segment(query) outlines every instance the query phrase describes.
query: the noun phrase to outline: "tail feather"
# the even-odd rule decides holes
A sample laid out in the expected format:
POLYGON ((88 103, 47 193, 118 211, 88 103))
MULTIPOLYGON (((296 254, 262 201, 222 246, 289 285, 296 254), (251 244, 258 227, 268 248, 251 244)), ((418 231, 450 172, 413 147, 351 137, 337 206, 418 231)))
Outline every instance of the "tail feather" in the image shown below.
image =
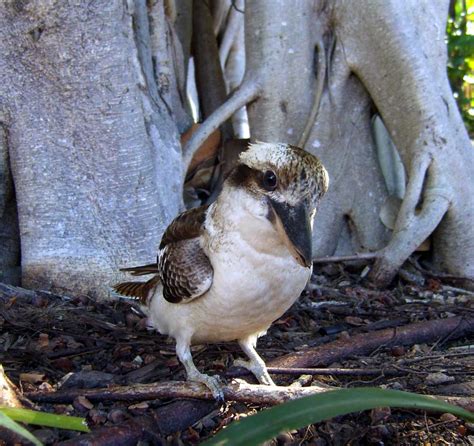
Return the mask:
POLYGON ((113 289, 119 294, 139 300, 142 304, 146 305, 147 303, 150 291, 152 291, 160 281, 159 276, 155 276, 146 282, 125 282, 114 285, 113 289))
POLYGON ((157 263, 153 263, 146 265, 132 267, 122 268, 121 267, 120 271, 132 273, 130 274, 134 276, 139 276, 153 274, 157 274, 158 272, 158 267, 157 263))

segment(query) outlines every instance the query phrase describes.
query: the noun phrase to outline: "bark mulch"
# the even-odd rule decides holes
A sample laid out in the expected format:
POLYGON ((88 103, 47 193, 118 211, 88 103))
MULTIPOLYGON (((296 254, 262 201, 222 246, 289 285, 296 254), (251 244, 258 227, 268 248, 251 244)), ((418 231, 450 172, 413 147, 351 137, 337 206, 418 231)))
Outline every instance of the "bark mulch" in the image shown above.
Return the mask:
MULTIPOLYGON (((29 426, 30 430, 46 445, 175 445, 198 444, 232 422, 289 397, 286 391, 255 391, 240 380, 256 383, 244 370, 232 367, 233 359, 244 356, 236 343, 193 347, 193 356, 200 371, 220 375, 228 384, 225 404, 218 405, 201 386, 184 383, 185 374, 175 355, 173 341, 147 329, 146 320, 136 306, 129 301, 94 302, 86 296, 73 298, 17 288, 0 284, 0 361, 8 378, 16 385, 23 405, 54 413, 86 417, 92 430, 89 434, 29 426)), ((455 286, 452 281, 426 274, 409 265, 388 290, 375 290, 363 281, 367 268, 328 264, 318 265, 310 283, 298 302, 270 328, 268 334, 259 340, 258 351, 266 361, 277 384, 283 386, 291 385, 294 392, 318 391, 324 388, 343 388, 359 386, 377 386, 439 396, 469 409, 474 410, 474 293, 455 286)), ((474 445, 474 426, 448 414, 427 414, 422 411, 381 409, 340 417, 295 431, 283 433, 269 444, 276 445, 474 445)), ((28 444, 0 429, 0 444, 28 444)))

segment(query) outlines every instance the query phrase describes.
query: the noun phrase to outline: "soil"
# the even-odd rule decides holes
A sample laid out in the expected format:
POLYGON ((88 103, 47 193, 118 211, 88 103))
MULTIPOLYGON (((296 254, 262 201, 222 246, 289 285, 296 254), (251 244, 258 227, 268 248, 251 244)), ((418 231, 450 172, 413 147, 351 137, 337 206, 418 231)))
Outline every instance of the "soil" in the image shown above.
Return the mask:
MULTIPOLYGON (((2 286, 0 290, 0 361, 7 375, 17 386, 21 397, 44 391, 102 388, 115 384, 124 386, 161 381, 185 380, 184 370, 175 356, 173 340, 148 330, 145 318, 134 302, 123 300, 97 303, 85 296, 71 298, 38 291, 2 286)), ((260 339, 257 349, 267 363, 286 354, 325 344, 339 338, 351 342, 353 335, 402 326, 421 321, 438 320, 459 316, 474 319, 474 293, 455 286, 448 280, 423 273, 412 265, 407 266, 388 290, 375 290, 365 283, 366 265, 344 267, 340 264, 317 265, 311 281, 298 302, 271 327, 267 335, 260 339)), ((85 437, 82 433, 31 426, 27 427, 45 444, 181 445, 199 444, 233 421, 262 410, 260 405, 229 401, 222 404, 209 400, 167 398, 138 401, 90 401, 86 396, 76 396, 71 403, 53 404, 49 403, 31 404, 35 408, 49 412, 86 417, 93 433, 85 437)), ((463 397, 463 407, 474 408, 474 342, 472 337, 441 336, 427 344, 381 345, 366 356, 349 356, 327 366, 335 373, 315 375, 274 374, 273 379, 280 385, 310 386, 315 383, 336 387, 377 386, 434 395, 463 397), (340 373, 340 369, 367 369, 368 377, 361 370, 353 375, 340 373)), ((448 414, 428 414, 421 411, 380 409, 339 417, 295 431, 284 433, 269 443, 273 445, 474 445, 474 426, 448 414)), ((232 366, 233 359, 244 357, 236 342, 193 347, 193 357, 198 368, 207 373, 220 375, 229 382, 240 372, 232 366)), ((27 444, 4 430, 0 430, 0 444, 27 444)), ((253 382, 251 376, 240 373, 244 379, 253 382)))

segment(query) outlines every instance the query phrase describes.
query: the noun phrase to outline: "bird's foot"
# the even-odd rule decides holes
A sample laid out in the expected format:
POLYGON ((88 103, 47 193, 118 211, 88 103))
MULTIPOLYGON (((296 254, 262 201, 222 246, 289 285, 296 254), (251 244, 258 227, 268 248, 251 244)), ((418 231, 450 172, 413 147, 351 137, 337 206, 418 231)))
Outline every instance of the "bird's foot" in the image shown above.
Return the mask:
POLYGON ((188 380, 201 383, 205 385, 211 392, 216 401, 223 404, 224 400, 223 383, 221 382, 220 377, 215 375, 213 376, 208 375, 198 372, 194 373, 188 374, 188 380))
POLYGON ((263 365, 256 361, 247 361, 239 359, 235 359, 233 363, 234 366, 241 367, 245 368, 254 374, 260 384, 275 386, 274 382, 270 376, 265 365, 263 365))

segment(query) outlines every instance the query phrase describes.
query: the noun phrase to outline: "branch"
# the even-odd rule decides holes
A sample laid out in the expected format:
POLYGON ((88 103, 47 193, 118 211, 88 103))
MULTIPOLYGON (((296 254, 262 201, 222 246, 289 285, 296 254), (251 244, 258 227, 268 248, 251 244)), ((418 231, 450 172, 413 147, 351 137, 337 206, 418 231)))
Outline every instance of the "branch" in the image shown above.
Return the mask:
MULTIPOLYGON (((214 399, 209 389, 202 384, 193 382, 172 381, 148 384, 141 384, 130 386, 114 386, 98 389, 81 389, 61 390, 57 392, 30 392, 25 395, 33 401, 40 403, 71 403, 77 396, 84 396, 92 402, 108 401, 139 401, 163 398, 187 398, 214 399)), ((237 381, 223 387, 224 395, 226 400, 243 402, 261 405, 275 405, 293 399, 326 391, 331 388, 324 386, 313 386, 305 388, 258 385, 249 384, 242 381, 237 381)))
POLYGON ((340 256, 330 256, 317 258, 313 259, 313 264, 330 263, 343 262, 363 260, 369 260, 376 259, 380 254, 376 252, 367 252, 365 253, 355 253, 354 255, 340 256))
POLYGON ((232 96, 206 119, 199 128, 192 136, 184 148, 184 163, 186 171, 195 152, 214 131, 237 110, 258 97, 260 93, 260 87, 259 83, 256 79, 252 78, 244 81, 242 85, 236 90, 232 96))
POLYGON ((38 299, 51 299, 67 301, 72 299, 71 297, 64 295, 59 295, 52 293, 48 291, 38 290, 31 290, 16 286, 0 282, 0 302, 6 303, 11 299, 20 299, 26 303, 32 303, 38 299))
MULTIPOLYGON (((129 401, 143 401, 161 398, 196 398, 210 400, 214 400, 212 394, 204 385, 190 382, 176 382, 159 383, 135 385, 128 387, 115 386, 103 389, 77 389, 54 392, 32 392, 25 395, 32 400, 39 403, 71 403, 77 396, 84 396, 92 402, 129 401)), ((252 385, 239 380, 223 388, 226 401, 235 401, 265 406, 277 405, 287 401, 336 389, 332 387, 312 385, 308 387, 291 387, 256 385, 252 385)), ((440 399, 470 410, 473 403, 472 398, 430 395, 435 398, 440 399)))
POLYGON ((360 334, 353 336, 348 339, 341 339, 313 348, 304 349, 275 359, 268 363, 269 367, 301 368, 323 366, 355 356, 368 355, 378 348, 405 345, 434 342, 447 336, 451 340, 474 334, 474 316, 470 317, 456 317, 419 322, 403 326, 360 334))
MULTIPOLYGON (((270 374, 283 375, 302 375, 347 376, 401 376, 411 373, 408 369, 402 371, 393 367, 388 368, 290 368, 268 367, 267 369, 270 374)), ((226 373, 225 377, 233 378, 253 375, 250 371, 241 367, 237 367, 230 370, 226 373)))

